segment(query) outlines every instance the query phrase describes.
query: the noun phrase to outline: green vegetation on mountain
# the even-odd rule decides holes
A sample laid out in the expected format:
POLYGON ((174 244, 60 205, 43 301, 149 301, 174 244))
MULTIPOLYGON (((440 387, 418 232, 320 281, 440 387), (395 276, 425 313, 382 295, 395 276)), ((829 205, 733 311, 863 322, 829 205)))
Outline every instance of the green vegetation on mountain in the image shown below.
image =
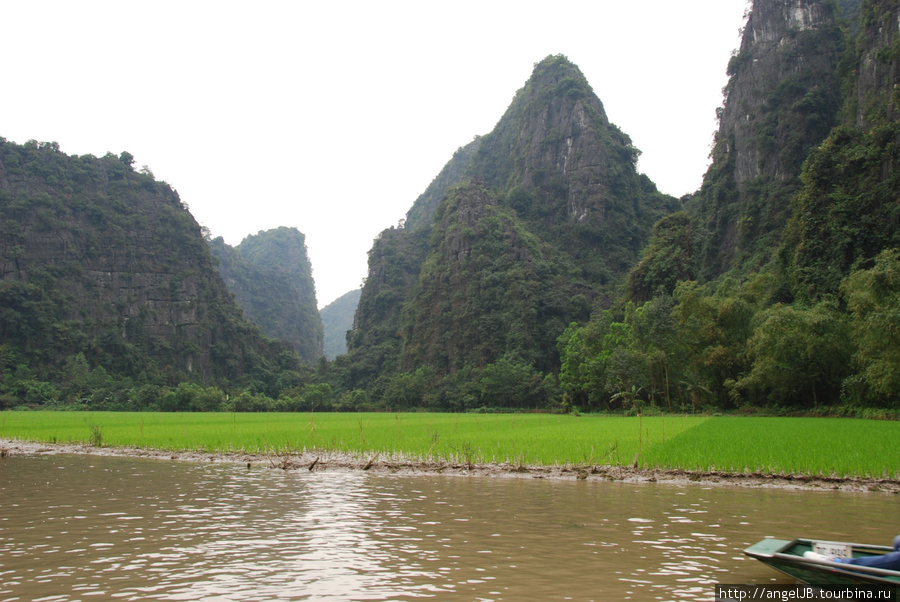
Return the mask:
POLYGON ((900 206, 900 126, 897 121, 900 3, 896 0, 866 0, 859 6, 859 21, 838 29, 833 2, 805 2, 790 6, 757 0, 751 12, 740 52, 733 57, 713 160, 700 191, 686 202, 686 211, 660 220, 643 257, 629 275, 626 296, 631 300, 597 312, 586 326, 572 325, 560 342, 563 360, 560 379, 567 403, 578 407, 702 406, 728 409, 756 407, 822 412, 876 412, 899 407, 900 383, 894 374, 900 354, 896 323, 900 289, 898 254, 900 206))
POLYGON ((22 403, 78 403, 94 394, 106 396, 104 403, 126 405, 141 393, 146 401, 158 398, 159 388, 185 382, 243 387, 276 393, 274 374, 291 368, 297 360, 279 343, 265 339, 255 327, 244 320, 214 268, 200 228, 171 187, 155 180, 148 170, 134 171, 131 155, 68 156, 54 143, 29 142, 21 146, 0 138, 0 406, 22 403))
POLYGON ((679 281, 696 279, 699 271, 697 264, 701 241, 701 237, 690 214, 684 210, 662 218, 654 227, 651 240, 638 264, 629 271, 626 283, 626 297, 631 301, 644 303, 660 292, 671 294, 679 281))
POLYGON ((232 248, 220 237, 209 242, 212 253, 219 261, 218 270, 228 288, 235 296, 236 302, 243 308, 245 316, 260 327, 267 336, 290 343, 306 365, 313 365, 323 354, 323 325, 318 312, 311 266, 307 253, 304 235, 295 228, 282 227, 246 237, 237 247, 232 248))
POLYGON ((429 230, 425 228, 414 229, 392 228, 381 232, 368 253, 368 275, 363 285, 352 333, 347 340, 350 358, 344 358, 340 363, 341 369, 348 373, 342 384, 353 389, 359 389, 373 382, 382 375, 393 373, 398 367, 401 341, 398 335, 402 328, 402 308, 410 296, 426 254, 429 230), (354 349, 364 349, 364 352, 354 352, 354 349))
POLYGON ((695 222, 695 231, 703 233, 698 246, 698 278, 711 279, 729 271, 744 274, 757 270, 772 260, 791 211, 792 199, 803 185, 800 178, 804 158, 823 141, 836 122, 842 99, 837 68, 846 46, 844 31, 837 25, 835 4, 825 1, 788 3, 757 0, 748 18, 741 46, 728 65, 729 80, 712 153, 713 162, 704 179, 701 189, 685 202, 695 222))
POLYGON ((807 302, 837 293, 843 278, 855 269, 871 267, 874 259, 882 249, 900 247, 900 129, 900 123, 883 121, 865 130, 846 125, 835 129, 823 145, 808 158, 803 174, 804 186, 796 199, 792 228, 785 244, 797 299, 807 302))
POLYGON ((587 319, 589 307, 584 297, 573 299, 570 279, 573 266, 557 256, 560 252, 525 229, 513 211, 502 206, 488 189, 472 184, 462 184, 449 192, 438 211, 428 255, 422 268, 410 303, 405 308, 401 369, 413 370, 424 365, 430 367, 440 378, 467 366, 483 367, 504 356, 512 356, 542 371, 550 371, 556 367, 544 351, 555 344, 555 339, 565 326, 565 318, 580 315, 587 319))
POLYGON ((610 296, 647 241, 653 221, 677 207, 677 201, 658 192, 655 186, 634 168, 638 153, 626 135, 608 121, 602 106, 578 68, 562 56, 551 56, 540 62, 493 131, 459 150, 407 215, 406 227, 384 231, 370 253, 369 275, 364 286, 347 357, 337 362, 349 385, 365 391, 372 401, 454 408, 500 404, 511 389, 496 390, 497 374, 511 371, 540 386, 526 397, 529 405, 545 406, 558 396, 554 375, 560 366, 555 341, 571 320, 586 321, 597 298, 610 296), (396 395, 399 382, 423 393, 429 401, 415 400, 416 395, 396 395))

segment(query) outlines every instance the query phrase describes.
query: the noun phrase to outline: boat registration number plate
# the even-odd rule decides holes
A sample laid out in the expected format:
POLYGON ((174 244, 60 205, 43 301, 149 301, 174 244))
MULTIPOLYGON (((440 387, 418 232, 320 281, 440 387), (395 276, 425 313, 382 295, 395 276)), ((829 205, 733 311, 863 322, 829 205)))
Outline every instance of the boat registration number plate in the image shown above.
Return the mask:
POLYGON ((822 541, 814 542, 813 549, 814 552, 832 558, 852 558, 852 547, 846 544, 833 542, 822 541))

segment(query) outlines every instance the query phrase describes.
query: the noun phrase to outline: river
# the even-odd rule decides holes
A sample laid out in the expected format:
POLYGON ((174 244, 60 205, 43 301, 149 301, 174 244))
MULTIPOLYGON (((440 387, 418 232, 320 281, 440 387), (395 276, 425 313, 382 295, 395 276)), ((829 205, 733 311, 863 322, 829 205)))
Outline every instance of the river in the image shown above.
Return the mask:
POLYGON ((790 583, 778 573, 741 554, 745 547, 768 535, 783 538, 802 536, 881 543, 900 533, 896 496, 888 494, 685 485, 448 476, 395 476, 354 471, 328 472, 286 471, 256 466, 81 455, 16 455, 0 459, 0 600, 366 600, 711 600, 715 583, 790 583))

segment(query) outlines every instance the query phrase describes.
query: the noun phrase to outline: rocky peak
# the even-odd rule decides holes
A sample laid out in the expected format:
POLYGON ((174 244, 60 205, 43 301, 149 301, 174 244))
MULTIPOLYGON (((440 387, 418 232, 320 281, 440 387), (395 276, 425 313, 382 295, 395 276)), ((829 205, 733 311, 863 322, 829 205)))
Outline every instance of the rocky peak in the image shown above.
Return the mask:
POLYGON ((625 173, 626 177, 636 177, 634 166, 638 155, 627 136, 609 122, 602 104, 579 69, 562 55, 555 55, 537 63, 530 79, 516 95, 511 105, 493 132, 484 138, 475 158, 472 173, 500 190, 516 185, 541 190, 544 203, 558 203, 568 221, 602 223, 606 221, 617 174, 625 173))
POLYGON ((303 295, 316 305, 314 282, 312 278, 312 269, 305 243, 305 235, 295 228, 282 227, 260 232, 255 235, 249 235, 238 245, 237 250, 249 261, 255 264, 284 271, 291 279, 293 285, 302 291, 303 295))

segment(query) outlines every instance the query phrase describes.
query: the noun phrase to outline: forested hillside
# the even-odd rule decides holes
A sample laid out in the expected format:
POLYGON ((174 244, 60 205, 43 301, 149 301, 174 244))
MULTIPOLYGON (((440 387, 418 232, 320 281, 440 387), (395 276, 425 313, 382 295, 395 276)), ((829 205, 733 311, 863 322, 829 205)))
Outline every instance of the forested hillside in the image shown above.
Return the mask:
POLYGON ((685 202, 685 210, 659 222, 642 259, 629 276, 625 301, 597 311, 587 326, 572 325, 560 342, 563 358, 560 380, 568 404, 596 408, 640 406, 740 408, 750 406, 812 411, 860 411, 864 408, 897 408, 900 403, 900 332, 897 325, 900 317, 900 127, 897 123, 900 3, 896 0, 868 0, 859 5, 858 22, 839 19, 836 2, 755 0, 744 33, 743 43, 729 64, 729 81, 711 166, 699 191, 685 202))
POLYGON ((274 374, 296 366, 296 359, 282 344, 265 339, 257 328, 244 319, 216 271, 198 225, 169 185, 155 180, 148 170, 135 171, 129 153, 101 157, 65 155, 55 143, 15 144, 0 138, 0 405, 26 403, 79 404, 100 395, 97 406, 120 407, 136 403, 150 405, 159 401, 160 388, 188 381, 204 385, 243 386, 275 393, 274 374))
POLYGON ((295 228, 282 227, 248 236, 236 247, 232 248, 220 237, 208 242, 213 253, 218 260, 218 271, 247 318, 259 326, 267 336, 290 343, 306 365, 313 365, 323 354, 323 325, 318 312, 311 266, 305 244, 305 236, 295 228))

